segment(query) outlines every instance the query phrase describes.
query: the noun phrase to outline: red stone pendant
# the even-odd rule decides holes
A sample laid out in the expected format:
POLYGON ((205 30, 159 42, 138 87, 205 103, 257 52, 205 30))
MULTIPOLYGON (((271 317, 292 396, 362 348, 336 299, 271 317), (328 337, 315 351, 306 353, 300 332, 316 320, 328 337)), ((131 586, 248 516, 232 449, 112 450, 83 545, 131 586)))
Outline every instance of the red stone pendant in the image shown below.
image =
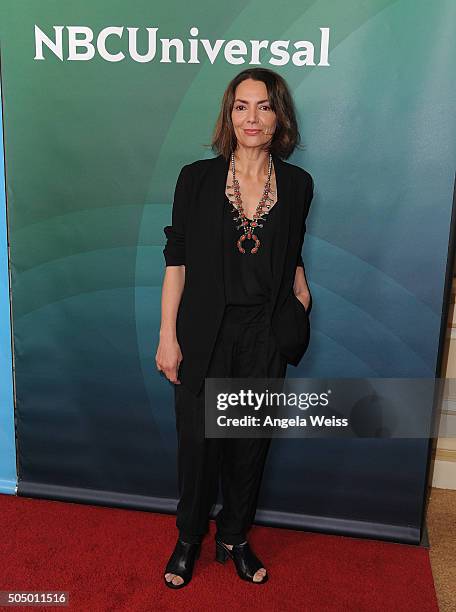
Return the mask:
POLYGON ((249 252, 253 254, 257 252, 261 243, 260 242, 256 235, 249 232, 248 234, 244 234, 238 239, 237 244, 238 250, 242 253, 246 252, 244 248, 242 247, 242 243, 247 239, 252 240, 255 242, 255 246, 249 252))

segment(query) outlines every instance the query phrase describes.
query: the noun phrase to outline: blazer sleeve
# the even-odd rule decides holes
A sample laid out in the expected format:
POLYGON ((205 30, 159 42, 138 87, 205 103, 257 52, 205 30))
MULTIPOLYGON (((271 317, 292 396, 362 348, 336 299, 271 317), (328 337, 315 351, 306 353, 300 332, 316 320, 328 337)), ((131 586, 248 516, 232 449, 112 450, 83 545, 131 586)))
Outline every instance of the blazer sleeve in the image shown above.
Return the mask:
POLYGON ((164 227, 164 232, 167 240, 163 252, 166 266, 176 266, 185 265, 185 233, 187 206, 190 197, 191 179, 189 165, 184 165, 180 171, 175 188, 172 210, 172 224, 164 227))
POLYGON ((304 205, 305 209, 304 211, 303 222, 301 230, 300 243, 300 247, 298 253, 298 257, 296 265, 302 267, 305 272, 305 268, 302 257, 302 248, 304 240, 304 236, 306 231, 306 220, 309 210, 311 202, 313 198, 314 187, 314 183, 313 179, 311 175, 307 173, 309 178, 307 182, 307 186, 305 192, 305 200, 304 205))

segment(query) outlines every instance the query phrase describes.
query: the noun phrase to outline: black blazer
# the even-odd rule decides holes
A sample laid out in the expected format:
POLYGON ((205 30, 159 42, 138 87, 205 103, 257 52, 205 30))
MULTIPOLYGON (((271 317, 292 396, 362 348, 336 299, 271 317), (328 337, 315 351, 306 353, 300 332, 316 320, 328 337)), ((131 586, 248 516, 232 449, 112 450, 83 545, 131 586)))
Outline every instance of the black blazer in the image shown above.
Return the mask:
MULTIPOLYGON (((198 160, 182 167, 176 184, 172 213, 172 225, 163 228, 167 239, 163 252, 167 266, 185 265, 185 282, 176 322, 176 333, 183 357, 178 374, 179 380, 197 395, 201 391, 225 308, 222 226, 222 214, 225 201, 226 181, 230 162, 220 155, 214 158, 198 160)), ((297 265, 302 264, 301 253, 306 226, 305 222, 313 195, 313 179, 306 170, 282 160, 273 153, 273 162, 276 175, 277 201, 281 209, 278 218, 278 273, 272 280, 271 311, 271 326, 280 350, 290 364, 297 366, 308 346, 310 331, 308 313, 302 303, 294 294, 293 285, 297 265)))

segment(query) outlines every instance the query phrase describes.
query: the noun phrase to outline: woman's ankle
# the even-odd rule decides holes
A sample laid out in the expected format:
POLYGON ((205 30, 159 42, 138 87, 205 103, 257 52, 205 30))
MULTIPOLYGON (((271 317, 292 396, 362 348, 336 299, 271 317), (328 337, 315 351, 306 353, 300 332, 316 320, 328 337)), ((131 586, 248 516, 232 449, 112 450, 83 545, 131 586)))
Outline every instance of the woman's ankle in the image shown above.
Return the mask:
MULTIPOLYGON (((230 547, 231 549, 234 545, 233 544, 229 544, 225 542, 222 539, 222 541, 225 545, 230 547)), ((247 543, 246 539, 245 541, 238 544, 235 545, 241 545, 242 545, 247 543)))

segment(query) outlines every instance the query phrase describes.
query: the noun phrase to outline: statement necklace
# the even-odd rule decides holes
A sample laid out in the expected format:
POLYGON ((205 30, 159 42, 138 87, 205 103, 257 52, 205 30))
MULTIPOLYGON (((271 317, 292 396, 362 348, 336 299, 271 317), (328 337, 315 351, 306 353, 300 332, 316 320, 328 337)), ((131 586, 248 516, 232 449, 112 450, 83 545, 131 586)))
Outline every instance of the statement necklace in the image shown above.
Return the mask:
POLYGON ((229 196, 235 197, 235 201, 229 200, 230 204, 235 208, 230 212, 236 212, 240 215, 232 218, 235 221, 241 220, 240 225, 237 225, 236 230, 243 228, 243 233, 236 243, 238 250, 242 253, 246 252, 242 245, 246 239, 255 241, 255 245, 250 251, 252 254, 257 252, 260 245, 260 241, 254 232, 256 227, 260 228, 264 226, 257 221, 266 221, 264 215, 268 214, 274 200, 269 197, 269 193, 273 192, 270 185, 272 166, 272 154, 269 155, 268 175, 262 197, 257 207, 254 215, 251 221, 247 218, 244 212, 239 184, 235 174, 235 161, 234 152, 231 155, 232 185, 226 186, 230 189, 233 189, 234 193, 228 193, 229 196))

